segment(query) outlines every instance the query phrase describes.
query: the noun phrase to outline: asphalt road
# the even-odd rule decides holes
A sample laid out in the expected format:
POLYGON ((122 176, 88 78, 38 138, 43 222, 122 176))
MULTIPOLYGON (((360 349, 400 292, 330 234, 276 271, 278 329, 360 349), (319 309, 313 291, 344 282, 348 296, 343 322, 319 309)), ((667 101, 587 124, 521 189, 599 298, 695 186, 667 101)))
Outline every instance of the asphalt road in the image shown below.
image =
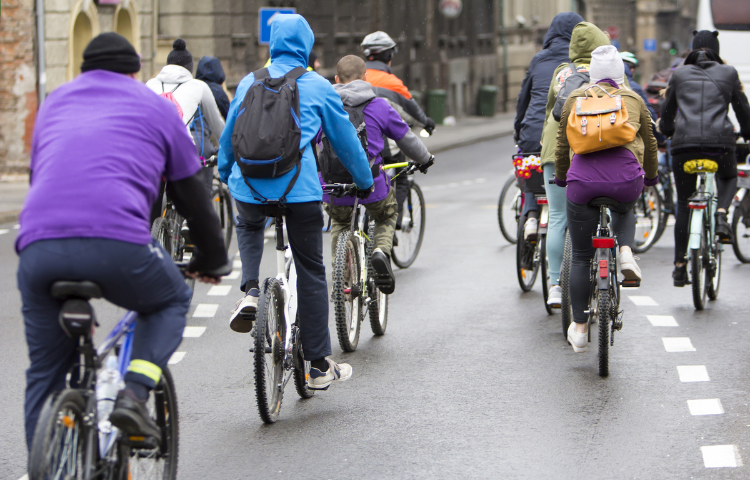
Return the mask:
MULTIPOLYGON (((269 426, 260 421, 255 406, 249 336, 230 332, 226 319, 239 294, 238 280, 225 280, 229 295, 209 295, 208 285, 197 286, 193 303, 217 305, 214 317, 189 317, 188 325, 207 328, 199 337, 185 338, 179 349, 185 356, 170 368, 175 376, 180 412, 180 479, 299 478, 594 478, 749 478, 750 444, 748 325, 747 281, 750 265, 740 265, 729 250, 726 254, 719 299, 700 312, 694 311, 689 290, 671 287, 672 228, 649 253, 641 255, 642 288, 623 292, 624 326, 610 352, 610 377, 598 377, 595 347, 576 355, 562 337, 559 314, 547 316, 538 282, 531 293, 522 294, 515 279, 515 249, 500 236, 496 220, 497 195, 510 170, 511 139, 503 138, 442 153, 429 175, 417 175, 428 202, 427 232, 419 257, 411 268, 397 272, 397 289, 390 299, 388 331, 384 337, 373 338, 365 321, 358 351, 343 355, 332 332, 335 359, 353 364, 354 378, 302 402, 288 385, 279 422, 269 426), (672 337, 683 338, 678 344, 695 351, 668 352, 672 337), (682 382, 690 373, 707 374, 702 382, 682 382), (663 321, 676 326, 653 326, 663 321)), ((16 480, 24 474, 26 458, 22 427, 22 403, 26 355, 15 276, 14 229, 0 236, 0 265, 6 273, 0 281, 5 294, 0 301, 0 404, 4 434, 0 438, 0 479, 16 480)), ((105 304, 96 304, 104 333, 121 312, 105 304)), ((261 275, 273 274, 272 248, 268 245, 261 275)))

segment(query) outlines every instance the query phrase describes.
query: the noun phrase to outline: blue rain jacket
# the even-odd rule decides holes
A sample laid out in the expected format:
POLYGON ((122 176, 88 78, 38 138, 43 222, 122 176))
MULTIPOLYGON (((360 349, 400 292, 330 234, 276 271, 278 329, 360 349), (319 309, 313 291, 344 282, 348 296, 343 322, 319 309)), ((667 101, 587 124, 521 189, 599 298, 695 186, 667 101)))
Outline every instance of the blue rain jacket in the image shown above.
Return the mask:
MULTIPOLYGON (((358 188, 365 189, 372 187, 373 180, 367 157, 345 110, 341 98, 329 81, 314 72, 308 72, 297 80, 300 109, 301 134, 300 149, 305 148, 301 163, 302 170, 292 190, 287 196, 287 203, 300 203, 322 200, 322 192, 313 151, 310 144, 321 128, 344 165, 350 172, 358 188)), ((278 78, 297 67, 307 67, 308 58, 314 42, 314 34, 304 18, 296 14, 276 15, 271 26, 271 64, 267 67, 271 77, 278 78)), ((255 198, 243 179, 234 158, 231 139, 239 107, 255 79, 251 72, 238 85, 235 97, 231 102, 225 128, 220 141, 218 164, 221 180, 228 185, 233 197, 241 202, 260 204, 261 200, 255 198)), ((272 201, 282 196, 297 169, 293 169, 283 176, 273 179, 246 179, 260 195, 272 201)))

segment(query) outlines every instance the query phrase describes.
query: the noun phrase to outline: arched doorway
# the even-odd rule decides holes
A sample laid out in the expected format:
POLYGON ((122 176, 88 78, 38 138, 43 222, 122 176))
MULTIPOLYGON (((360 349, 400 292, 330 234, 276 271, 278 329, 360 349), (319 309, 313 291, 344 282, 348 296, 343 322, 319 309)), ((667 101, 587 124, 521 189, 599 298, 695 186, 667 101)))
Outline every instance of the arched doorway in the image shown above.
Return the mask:
POLYGON ((118 9, 115 18, 114 31, 127 39, 134 47, 136 44, 134 36, 133 22, 129 11, 124 9, 118 9))
POLYGON ((76 4, 71 13, 71 18, 70 29, 68 39, 68 80, 71 80, 80 74, 80 69, 83 59, 83 52, 92 38, 99 34, 100 29, 98 16, 96 6, 92 1, 79 0, 76 4))

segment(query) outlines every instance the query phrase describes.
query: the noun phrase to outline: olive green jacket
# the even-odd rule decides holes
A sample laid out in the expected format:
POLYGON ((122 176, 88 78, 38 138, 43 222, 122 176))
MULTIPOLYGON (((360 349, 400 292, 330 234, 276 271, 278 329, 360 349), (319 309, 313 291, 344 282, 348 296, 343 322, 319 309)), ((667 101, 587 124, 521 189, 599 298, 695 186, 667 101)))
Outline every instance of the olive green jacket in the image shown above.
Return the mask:
MULTIPOLYGON (((611 94, 621 95, 623 102, 628 114, 628 123, 636 129, 637 133, 633 141, 621 146, 632 152, 644 169, 646 179, 656 178, 658 169, 657 142, 653 134, 652 125, 652 119, 646 105, 638 94, 628 88, 616 88, 608 84, 598 84, 611 94)), ((576 102, 576 98, 584 96, 585 87, 576 90, 569 96, 563 108, 556 139, 555 162, 555 177, 565 181, 571 161, 572 152, 569 145, 567 134, 567 121, 576 102)), ((604 94, 598 89, 593 89, 596 94, 600 96, 604 94)))

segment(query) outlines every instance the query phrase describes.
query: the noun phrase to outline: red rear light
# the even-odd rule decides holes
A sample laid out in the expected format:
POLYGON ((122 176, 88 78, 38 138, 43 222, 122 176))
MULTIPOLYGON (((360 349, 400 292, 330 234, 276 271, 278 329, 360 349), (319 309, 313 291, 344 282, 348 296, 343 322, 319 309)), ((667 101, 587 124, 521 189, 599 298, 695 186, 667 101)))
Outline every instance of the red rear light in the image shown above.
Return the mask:
POLYGON ((658 103, 658 99, 649 98, 648 101, 651 104, 656 104, 658 103))
POLYGON ((748 177, 748 173, 747 172, 742 170, 738 170, 738 176, 743 178, 748 177))
POLYGON ((548 204, 548 201, 546 197, 539 197, 536 199, 536 203, 539 204, 548 204))
POLYGON ((689 203, 689 205, 688 205, 690 209, 698 209, 703 210, 701 209, 706 209, 707 205, 706 203, 689 203))
POLYGON ((608 265, 607 260, 600 260, 599 263, 599 270, 600 278, 607 278, 608 276, 608 265))
POLYGON ((592 242, 593 248, 615 248, 615 239, 607 237, 593 237, 592 242))

